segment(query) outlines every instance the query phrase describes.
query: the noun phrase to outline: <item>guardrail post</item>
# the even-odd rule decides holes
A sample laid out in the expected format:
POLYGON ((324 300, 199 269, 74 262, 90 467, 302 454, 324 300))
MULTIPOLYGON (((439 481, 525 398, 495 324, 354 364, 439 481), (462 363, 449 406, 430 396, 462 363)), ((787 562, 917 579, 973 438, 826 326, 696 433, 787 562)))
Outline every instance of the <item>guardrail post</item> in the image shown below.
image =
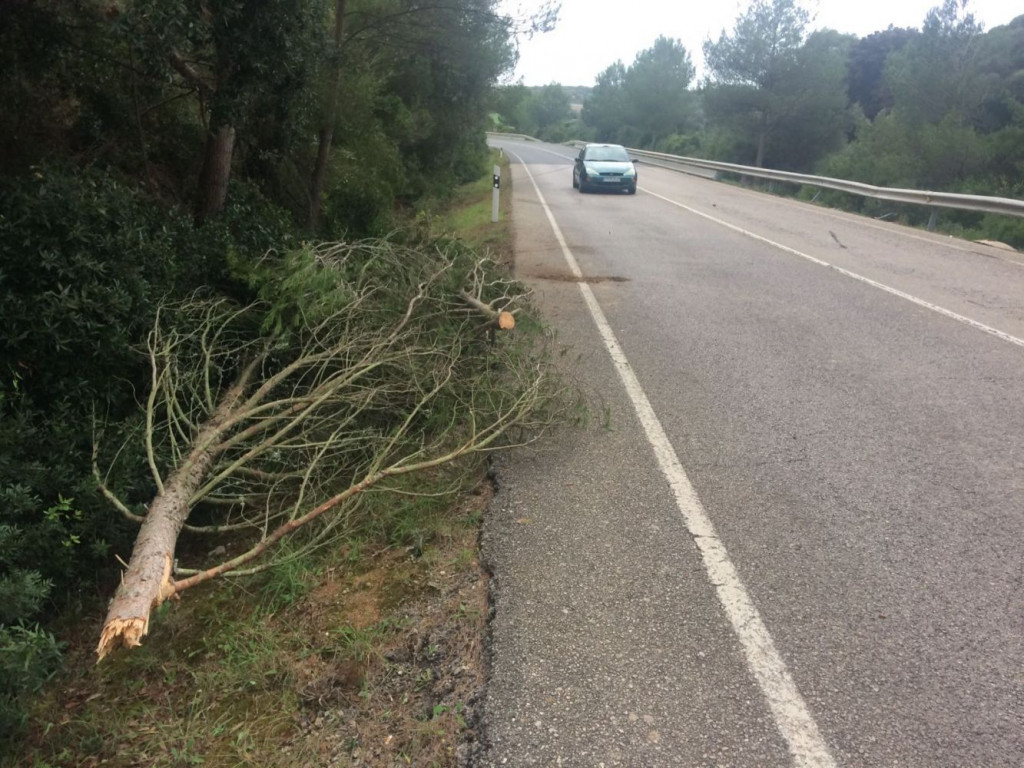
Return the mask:
POLYGON ((927 226, 927 231, 931 232, 935 231, 938 219, 939 213, 938 209, 933 207, 931 210, 931 212, 927 226))
POLYGON ((493 183, 492 206, 492 213, 491 220, 493 224, 499 221, 499 201, 500 179, 500 166, 495 165, 493 168, 493 183))

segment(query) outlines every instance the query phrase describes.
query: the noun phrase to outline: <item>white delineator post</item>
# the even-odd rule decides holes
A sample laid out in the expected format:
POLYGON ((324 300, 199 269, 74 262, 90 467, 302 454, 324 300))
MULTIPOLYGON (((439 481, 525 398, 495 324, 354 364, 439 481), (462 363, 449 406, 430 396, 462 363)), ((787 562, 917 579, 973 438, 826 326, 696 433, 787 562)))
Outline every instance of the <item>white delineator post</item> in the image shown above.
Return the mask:
POLYGON ((499 207, 500 173, 500 167, 496 165, 493 168, 493 184, 492 207, 492 214, 491 219, 492 223, 499 221, 499 207))

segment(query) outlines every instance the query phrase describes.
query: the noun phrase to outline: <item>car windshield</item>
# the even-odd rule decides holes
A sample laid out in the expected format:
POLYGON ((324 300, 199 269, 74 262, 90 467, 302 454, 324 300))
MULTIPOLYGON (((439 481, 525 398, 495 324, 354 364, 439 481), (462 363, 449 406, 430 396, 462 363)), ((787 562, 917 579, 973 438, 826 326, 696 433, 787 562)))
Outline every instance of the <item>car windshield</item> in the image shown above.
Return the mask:
POLYGON ((630 162, 630 158, 624 148, 620 146, 595 146, 587 148, 584 154, 584 159, 592 161, 607 161, 630 162))

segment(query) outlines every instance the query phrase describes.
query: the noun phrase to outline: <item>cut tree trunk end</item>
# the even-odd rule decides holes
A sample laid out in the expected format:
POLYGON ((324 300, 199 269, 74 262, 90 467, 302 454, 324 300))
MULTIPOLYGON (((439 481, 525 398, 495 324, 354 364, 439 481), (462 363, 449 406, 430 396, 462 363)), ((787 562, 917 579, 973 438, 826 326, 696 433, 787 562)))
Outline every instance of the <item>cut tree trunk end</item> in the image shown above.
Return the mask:
POLYGON ((120 647, 136 647, 148 632, 150 612, 177 592, 172 579, 172 567, 177 540, 190 510, 189 500, 203 481, 214 459, 208 451, 201 449, 193 452, 183 467, 169 478, 163 492, 158 495, 149 509, 135 542, 128 567, 110 604, 97 649, 98 661, 120 647))
POLYGON ((500 330, 512 330, 515 326, 515 317, 511 312, 504 310, 496 310, 487 304, 465 292, 460 292, 460 297, 471 306, 479 311, 487 317, 491 319, 500 330))
MULTIPOLYGON (((177 539, 189 511, 188 498, 202 480, 202 475, 192 471, 194 486, 190 491, 184 490, 181 476, 172 476, 164 493, 157 496, 144 521, 136 540, 128 567, 110 604, 97 649, 98 661, 120 647, 137 647, 148 632, 150 612, 176 592, 171 577, 172 566, 177 539)), ((205 466, 199 470, 205 474, 205 466)))
POLYGON ((110 602, 97 649, 98 662, 118 647, 136 647, 148 632, 151 611, 178 591, 172 579, 172 570, 177 539, 191 510, 190 501, 207 476, 216 457, 210 449, 222 434, 225 422, 242 396, 251 364, 228 391, 207 423, 199 432, 194 441, 194 447, 180 467, 169 476, 147 512, 134 544, 130 561, 118 588, 110 602))

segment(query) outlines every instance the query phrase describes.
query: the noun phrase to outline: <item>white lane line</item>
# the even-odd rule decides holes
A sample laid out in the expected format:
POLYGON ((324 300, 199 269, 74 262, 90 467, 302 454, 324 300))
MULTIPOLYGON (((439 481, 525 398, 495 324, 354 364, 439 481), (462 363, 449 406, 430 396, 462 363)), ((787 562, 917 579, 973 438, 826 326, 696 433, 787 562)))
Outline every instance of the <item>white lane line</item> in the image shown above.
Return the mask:
POLYGON ((641 188, 644 192, 682 209, 753 239, 802 258, 824 267, 832 269, 844 275, 904 299, 932 311, 1018 346, 1024 347, 1024 339, 1022 339, 892 287, 817 258, 772 240, 676 201, 645 188, 641 188))
MULTIPOLYGON (((572 162, 575 156, 566 156, 557 152, 538 146, 531 145, 530 143, 529 148, 534 151, 538 151, 553 155, 567 161, 572 162)), ((511 150, 507 150, 512 154, 511 150)), ((519 162, 522 162, 521 157, 519 162)), ((518 155, 516 155, 517 159, 518 155)))
MULTIPOLYGON (((770 635, 728 555, 651 405, 589 285, 579 281, 578 286, 618 373, 630 398, 662 472, 668 481, 686 525, 699 551, 708 577, 743 649, 748 666, 764 695, 797 768, 835 768, 836 764, 770 635)), ((521 164, 533 186, 570 270, 575 277, 582 278, 583 274, 529 168, 517 154, 510 152, 521 164)))

